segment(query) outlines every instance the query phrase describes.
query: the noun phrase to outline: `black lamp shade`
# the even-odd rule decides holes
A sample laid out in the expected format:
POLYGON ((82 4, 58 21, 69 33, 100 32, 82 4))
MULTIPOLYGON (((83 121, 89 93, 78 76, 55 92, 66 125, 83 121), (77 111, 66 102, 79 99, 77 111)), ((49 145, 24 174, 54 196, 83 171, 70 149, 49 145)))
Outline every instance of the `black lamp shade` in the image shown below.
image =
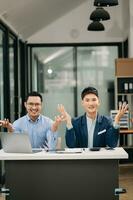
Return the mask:
POLYGON ((101 7, 108 6, 117 6, 118 4, 118 0, 95 0, 94 2, 94 6, 103 6, 101 7))
POLYGON ((103 24, 98 21, 93 21, 90 25, 89 23, 87 30, 90 31, 104 31, 105 29, 103 24))
POLYGON ((110 18, 110 15, 109 14, 106 10, 100 7, 97 7, 96 10, 94 10, 90 16, 90 19, 94 21, 107 20, 111 19, 110 18))

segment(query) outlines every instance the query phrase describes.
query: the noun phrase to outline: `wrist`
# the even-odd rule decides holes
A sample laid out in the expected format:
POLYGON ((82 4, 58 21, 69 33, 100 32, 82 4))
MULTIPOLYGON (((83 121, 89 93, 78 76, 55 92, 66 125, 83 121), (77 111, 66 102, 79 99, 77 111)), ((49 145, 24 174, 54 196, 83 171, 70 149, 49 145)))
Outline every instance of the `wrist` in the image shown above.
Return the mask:
POLYGON ((119 124, 120 118, 121 117, 115 117, 114 123, 117 124, 119 124))
POLYGON ((7 127, 7 128, 9 132, 13 132, 14 130, 11 123, 9 123, 7 127))
POLYGON ((57 131, 58 127, 59 126, 55 123, 54 123, 51 128, 51 129, 53 132, 57 131))
POLYGON ((67 129, 69 129, 73 128, 73 126, 70 120, 69 123, 68 121, 66 125, 67 129))
POLYGON ((115 123, 114 121, 113 126, 115 129, 119 129, 120 128, 120 124, 116 122, 115 123))

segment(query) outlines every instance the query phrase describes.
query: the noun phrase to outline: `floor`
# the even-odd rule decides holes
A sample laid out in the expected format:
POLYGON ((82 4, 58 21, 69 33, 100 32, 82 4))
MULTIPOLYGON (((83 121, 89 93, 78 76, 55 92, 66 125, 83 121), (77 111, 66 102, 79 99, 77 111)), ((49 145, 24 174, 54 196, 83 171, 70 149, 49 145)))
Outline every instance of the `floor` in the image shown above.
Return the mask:
POLYGON ((119 173, 119 187, 125 188, 127 191, 127 193, 123 194, 120 195, 120 200, 133 200, 133 164, 122 164, 121 166, 120 164, 119 173))
MULTIPOLYGON (((126 189, 127 193, 123 194, 121 194, 119 200, 133 200, 133 164, 121 164, 119 168, 119 187, 124 188, 126 189)), ((5 197, 0 195, 0 200, 5 200, 5 197)))

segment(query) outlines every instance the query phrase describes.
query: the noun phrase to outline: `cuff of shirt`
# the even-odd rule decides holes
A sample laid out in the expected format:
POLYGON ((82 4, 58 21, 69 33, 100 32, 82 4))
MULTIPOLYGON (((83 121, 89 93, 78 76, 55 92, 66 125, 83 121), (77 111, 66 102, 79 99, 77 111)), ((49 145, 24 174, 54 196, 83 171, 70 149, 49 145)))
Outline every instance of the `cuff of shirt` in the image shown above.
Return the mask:
POLYGON ((115 123, 114 121, 113 126, 115 129, 119 129, 120 127, 120 125, 115 123))
POLYGON ((72 129, 74 127, 72 126, 66 126, 68 130, 72 129))

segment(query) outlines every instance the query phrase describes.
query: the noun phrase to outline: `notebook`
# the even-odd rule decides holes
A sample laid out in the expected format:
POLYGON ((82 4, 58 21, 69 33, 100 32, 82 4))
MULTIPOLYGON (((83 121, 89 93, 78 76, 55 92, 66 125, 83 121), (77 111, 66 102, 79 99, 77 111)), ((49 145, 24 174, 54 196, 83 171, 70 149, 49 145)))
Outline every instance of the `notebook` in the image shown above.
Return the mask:
POLYGON ((12 133, 2 132, 0 133, 1 139, 1 144, 4 151, 4 152, 9 153, 34 153, 42 151, 41 149, 32 149, 28 134, 26 133, 12 133))

